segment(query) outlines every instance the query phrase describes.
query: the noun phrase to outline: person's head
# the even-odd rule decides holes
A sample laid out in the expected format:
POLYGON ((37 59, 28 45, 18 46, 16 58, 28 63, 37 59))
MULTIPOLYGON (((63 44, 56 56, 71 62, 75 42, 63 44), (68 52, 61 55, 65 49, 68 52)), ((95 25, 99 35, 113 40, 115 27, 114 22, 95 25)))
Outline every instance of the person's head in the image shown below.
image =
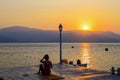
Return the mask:
POLYGON ((47 62, 49 59, 49 57, 47 53, 44 57, 44 58, 47 62))

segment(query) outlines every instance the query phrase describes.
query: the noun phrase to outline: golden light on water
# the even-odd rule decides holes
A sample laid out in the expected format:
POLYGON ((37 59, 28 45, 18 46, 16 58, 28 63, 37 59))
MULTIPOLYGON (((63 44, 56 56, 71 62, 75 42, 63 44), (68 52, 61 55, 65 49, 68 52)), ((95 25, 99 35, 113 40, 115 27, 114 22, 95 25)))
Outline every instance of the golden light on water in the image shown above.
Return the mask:
POLYGON ((89 48, 89 44, 87 43, 83 43, 82 45, 83 47, 81 56, 82 60, 81 58, 83 64, 86 63, 88 64, 88 68, 89 67, 90 59, 89 48))

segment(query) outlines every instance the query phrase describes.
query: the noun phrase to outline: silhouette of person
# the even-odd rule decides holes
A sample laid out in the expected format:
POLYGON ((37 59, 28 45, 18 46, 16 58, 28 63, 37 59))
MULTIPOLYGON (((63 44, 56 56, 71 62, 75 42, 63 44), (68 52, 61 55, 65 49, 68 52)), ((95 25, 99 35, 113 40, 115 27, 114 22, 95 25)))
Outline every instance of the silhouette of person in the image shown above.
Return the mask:
POLYGON ((40 61, 42 64, 40 64, 38 73, 37 74, 41 73, 43 75, 50 75, 51 71, 51 69, 53 66, 52 67, 52 63, 53 62, 49 61, 49 57, 47 53, 40 61))
POLYGON ((77 65, 80 65, 81 63, 80 59, 77 60, 77 65))

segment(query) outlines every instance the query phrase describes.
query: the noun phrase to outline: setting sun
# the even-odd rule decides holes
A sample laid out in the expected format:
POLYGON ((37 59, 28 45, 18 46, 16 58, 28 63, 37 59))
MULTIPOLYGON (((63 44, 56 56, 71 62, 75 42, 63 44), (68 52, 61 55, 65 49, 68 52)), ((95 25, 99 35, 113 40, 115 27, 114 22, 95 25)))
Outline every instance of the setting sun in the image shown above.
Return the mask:
POLYGON ((83 30, 89 30, 88 26, 83 26, 83 30))

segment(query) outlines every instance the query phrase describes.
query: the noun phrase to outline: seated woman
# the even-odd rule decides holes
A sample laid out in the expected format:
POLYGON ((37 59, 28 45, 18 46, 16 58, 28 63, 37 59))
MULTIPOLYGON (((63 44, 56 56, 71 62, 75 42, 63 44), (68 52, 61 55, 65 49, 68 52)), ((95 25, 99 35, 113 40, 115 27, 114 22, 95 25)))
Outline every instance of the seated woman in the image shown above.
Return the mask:
POLYGON ((38 74, 41 72, 41 74, 46 75, 50 75, 52 66, 52 62, 50 61, 49 60, 49 56, 47 54, 39 61, 44 64, 40 64, 38 74), (45 59, 45 60, 44 61, 44 59, 45 59))

